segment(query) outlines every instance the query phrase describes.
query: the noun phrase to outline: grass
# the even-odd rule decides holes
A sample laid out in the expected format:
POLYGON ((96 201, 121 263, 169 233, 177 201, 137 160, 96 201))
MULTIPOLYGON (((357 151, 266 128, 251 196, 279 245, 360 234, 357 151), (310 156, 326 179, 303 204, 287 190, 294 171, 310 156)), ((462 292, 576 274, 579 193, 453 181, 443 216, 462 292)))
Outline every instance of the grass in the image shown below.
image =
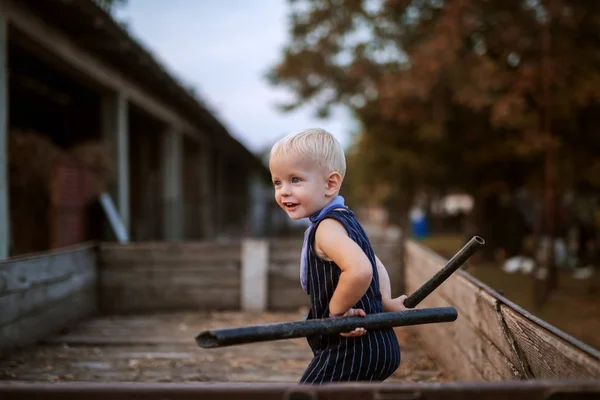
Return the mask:
MULTIPOLYGON (((476 263, 467 270, 473 276, 492 288, 498 291, 511 301, 538 317, 592 347, 600 349, 600 291, 600 273, 596 273, 590 280, 577 280, 572 278, 570 271, 559 270, 558 288, 539 310, 534 307, 533 298, 533 278, 519 273, 513 274, 505 273, 496 263, 476 263)), ((464 243, 463 238, 459 235, 435 235, 420 242, 424 245, 448 258, 458 251, 464 243)))

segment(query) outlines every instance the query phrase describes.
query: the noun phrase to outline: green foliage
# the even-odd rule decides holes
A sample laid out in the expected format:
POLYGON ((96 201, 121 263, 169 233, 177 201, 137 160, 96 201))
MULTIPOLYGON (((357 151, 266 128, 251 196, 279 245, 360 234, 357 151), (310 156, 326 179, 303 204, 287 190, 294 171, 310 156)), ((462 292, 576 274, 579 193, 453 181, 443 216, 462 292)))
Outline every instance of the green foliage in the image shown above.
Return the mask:
POLYGON ((293 101, 281 106, 287 111, 306 104, 314 105, 318 115, 326 116, 333 105, 343 104, 350 108, 362 126, 349 157, 349 172, 360 171, 359 178, 352 178, 353 193, 364 200, 375 192, 374 187, 387 187, 381 202, 398 192, 410 197, 416 190, 429 187, 466 190, 482 198, 525 185, 539 191, 543 187, 543 153, 551 146, 556 152, 557 184, 563 188, 583 179, 600 186, 600 163, 595 156, 600 148, 600 137, 597 133, 600 97, 600 2, 553 0, 544 1, 466 0, 447 1, 439 0, 296 0, 290 2, 290 36, 279 63, 271 68, 268 78, 272 84, 288 88, 295 96, 293 101), (554 140, 548 142, 542 122, 547 112, 554 140), (551 39, 549 51, 545 54, 541 43, 547 25, 551 39), (543 93, 543 78, 549 83, 549 96, 543 93))

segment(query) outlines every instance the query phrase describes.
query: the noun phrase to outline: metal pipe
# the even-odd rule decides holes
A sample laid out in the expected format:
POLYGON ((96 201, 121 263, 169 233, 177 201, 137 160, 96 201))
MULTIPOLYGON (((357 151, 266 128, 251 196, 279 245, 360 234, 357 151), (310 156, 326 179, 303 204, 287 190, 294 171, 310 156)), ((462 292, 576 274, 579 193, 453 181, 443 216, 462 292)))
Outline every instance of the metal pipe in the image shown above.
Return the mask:
POLYGON ((305 337, 316 334, 337 334, 351 331, 358 327, 362 327, 368 330, 384 329, 393 327, 448 322, 456 321, 458 313, 454 307, 441 307, 437 308, 419 309, 385 313, 371 314, 364 317, 355 316, 351 317, 316 319, 246 326, 203 331, 195 337, 196 343, 202 348, 212 348, 259 342, 305 337))
POLYGON ((404 306, 408 308, 414 308, 426 297, 432 292, 450 276, 454 272, 470 257, 480 248, 485 244, 485 240, 479 236, 475 236, 466 244, 448 261, 444 267, 412 294, 405 299, 404 306))

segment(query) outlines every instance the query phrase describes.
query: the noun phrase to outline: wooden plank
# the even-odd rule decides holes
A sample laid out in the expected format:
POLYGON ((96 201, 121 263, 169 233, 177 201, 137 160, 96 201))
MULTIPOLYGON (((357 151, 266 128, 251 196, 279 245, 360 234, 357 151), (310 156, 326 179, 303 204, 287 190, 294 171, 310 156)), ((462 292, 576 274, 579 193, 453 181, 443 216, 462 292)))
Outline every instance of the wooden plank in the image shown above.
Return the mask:
POLYGON ((295 310, 309 305, 309 299, 302 289, 299 280, 299 270, 302 244, 302 240, 276 240, 271 242, 269 261, 268 288, 268 310, 279 311, 295 310))
POLYGON ((156 286, 197 286, 201 288, 209 285, 226 288, 230 287, 239 289, 240 285, 239 269, 233 266, 229 266, 222 268, 199 269, 193 268, 178 269, 156 268, 140 268, 124 270, 107 270, 101 271, 100 280, 101 286, 122 285, 141 286, 151 285, 156 286))
POLYGON ((374 252, 384 265, 388 273, 390 279, 393 296, 398 296, 405 293, 401 293, 403 284, 401 250, 399 242, 391 242, 373 241, 372 245, 374 252))
MULTIPOLYGON (((498 299, 485 292, 463 276, 462 271, 458 271, 445 282, 437 288, 435 292, 444 298, 448 304, 456 308, 462 317, 466 318, 484 335, 510 360, 512 364, 518 367, 521 374, 527 377, 527 372, 510 340, 501 318, 498 299)), ((418 284, 420 285, 435 274, 443 265, 443 258, 423 249, 411 241, 407 241, 407 263, 406 270, 414 272, 419 279, 418 284)))
POLYGON ((263 239, 245 239, 242 245, 242 253, 241 268, 238 281, 240 289, 241 300, 241 306, 243 311, 250 311, 254 312, 266 310, 268 301, 268 274, 269 262, 268 258, 269 252, 269 244, 267 240, 263 239))
POLYGON ((208 263, 231 262, 239 263, 241 258, 241 252, 238 246, 225 246, 189 245, 191 246, 149 247, 136 247, 124 246, 121 248, 108 248, 102 247, 101 251, 100 260, 102 268, 125 268, 123 267, 152 263, 167 263, 175 265, 182 263, 208 263))
POLYGON ((291 242, 285 242, 283 243, 279 240, 274 240, 270 242, 270 247, 269 260, 276 262, 294 262, 299 264, 301 255, 302 245, 302 240, 301 239, 291 242))
POLYGON ((10 259, 0 263, 0 296, 19 291, 27 290, 37 285, 41 285, 55 281, 63 280, 76 273, 79 266, 84 266, 95 265, 96 259, 95 253, 91 246, 87 245, 83 247, 77 247, 73 250, 66 248, 61 251, 49 252, 27 257, 10 259))
POLYGON ((297 273, 292 277, 285 275, 281 275, 277 273, 269 273, 269 291, 268 306, 269 310, 277 311, 286 310, 296 310, 303 307, 308 307, 310 303, 308 295, 302 290, 297 273))
POLYGON ((0 296, 0 327, 14 322, 30 314, 40 313, 50 304, 58 302, 69 297, 74 293, 80 292, 85 289, 95 289, 96 283, 96 271, 93 264, 86 269, 73 274, 61 280, 36 286, 24 291, 13 292, 7 295, 0 296))
MULTIPOLYGON (((308 306, 308 297, 301 288, 299 280, 299 265, 302 240, 275 240, 271 242, 269 269, 269 309, 276 310, 288 310, 308 306)), ((399 249, 396 243, 377 242, 373 244, 375 250, 382 261, 385 265, 392 282, 392 287, 395 295, 399 295, 399 291, 401 277, 400 262, 398 255, 399 249)))
POLYGON ((91 315, 96 310, 96 296, 93 286, 88 286, 77 292, 54 303, 50 303, 37 314, 30 314, 23 318, 11 324, 0 327, 0 355, 4 353, 9 352, 14 348, 30 345, 56 332, 69 324, 91 315))
MULTIPOLYGON (((463 314, 459 313, 459 317, 455 322, 439 324, 434 327, 426 325, 414 328, 427 342, 430 355, 441 360, 448 371, 452 371, 456 378, 470 380, 476 378, 493 381, 502 380, 518 379, 520 375, 516 366, 495 347, 492 342, 475 327, 463 314)), ((418 308, 445 307, 449 305, 446 299, 434 292, 430 295, 420 304, 418 308)), ((418 286, 418 278, 410 271, 406 271, 407 287, 414 291, 418 286)))
MULTIPOLYGON (((282 246, 278 241, 273 241, 271 245, 271 249, 269 258, 271 266, 271 269, 276 269, 278 265, 282 264, 289 265, 293 265, 298 271, 300 260, 301 244, 292 248, 286 246, 282 246)), ((390 274, 399 273, 400 266, 399 251, 395 244, 390 244, 378 243, 373 245, 373 249, 384 264, 390 274)))
POLYGON ((287 262, 283 262, 269 262, 269 277, 274 276, 278 276, 285 277, 290 280, 296 280, 297 284, 300 285, 300 280, 299 263, 287 262))
POLYGON ((591 357, 534 322, 516 312, 509 307, 502 305, 501 311, 506 323, 524 354, 533 375, 537 379, 578 378, 600 378, 600 360, 591 357))
POLYGON ((123 312, 186 309, 226 309, 239 308, 240 282, 240 242, 219 243, 212 241, 208 242, 165 243, 135 243, 124 245, 106 244, 102 246, 101 253, 102 264, 100 272, 101 304, 102 309, 108 312, 123 312))
MULTIPOLYGON (((215 287, 198 290, 197 286, 154 286, 142 285, 138 286, 126 285, 114 285, 106 289, 106 295, 100 300, 108 300, 112 297, 119 297, 131 299, 141 304, 142 301, 149 301, 148 307, 151 308, 151 304, 156 307, 160 308, 160 302, 164 302, 165 306, 169 308, 171 304, 180 304, 185 306, 185 302, 190 302, 190 308, 205 302, 218 303, 221 296, 223 301, 227 301, 228 296, 239 295, 239 288, 227 288, 215 287), (215 297, 215 301, 211 300, 215 297)), ((234 302, 239 304, 239 299, 234 302)))
POLYGON ((3 350, 32 343, 61 328, 73 320, 91 314, 96 308, 96 257, 94 244, 85 244, 30 256, 12 259, 0 264, 0 269, 8 279, 4 280, 4 290, 0 298, 0 346, 3 350))
POLYGON ((225 260, 221 260, 212 262, 203 260, 198 262, 190 261, 179 262, 175 260, 171 261, 161 261, 154 262, 126 263, 114 263, 109 266, 101 264, 101 273, 114 273, 118 272, 127 273, 145 273, 149 271, 158 271, 163 270, 168 271, 172 271, 173 274, 178 273, 185 273, 185 271, 196 271, 200 274, 207 273, 211 273, 211 271, 225 271, 229 273, 239 273, 240 269, 240 265, 237 261, 225 260))
POLYGON ((284 249, 277 251, 270 251, 269 261, 277 263, 294 263, 299 267, 301 254, 301 249, 295 250, 297 249, 284 249))
POLYGON ((309 298, 301 287, 299 275, 300 257, 302 241, 298 240, 291 241, 287 240, 277 240, 272 242, 269 263, 268 288, 269 295, 268 300, 268 309, 278 311, 297 310, 297 309, 309 306, 309 298))
POLYGON ((302 247, 303 243, 302 237, 299 236, 298 238, 288 239, 275 239, 270 242, 270 247, 272 252, 277 253, 284 251, 298 251, 298 255, 302 247))
POLYGON ((154 288, 133 288, 129 286, 114 286, 104 292, 104 296, 100 298, 100 307, 103 312, 116 314, 138 312, 170 311, 185 310, 236 310, 240 308, 240 294, 239 290, 217 288, 200 290, 196 287, 154 288))
MULTIPOLYGON (((545 348, 548 341, 563 349, 560 354, 569 354, 568 358, 557 359, 553 363, 557 369, 557 362, 569 363, 574 362, 579 366, 568 366, 569 369, 578 371, 582 374, 596 373, 600 367, 598 358, 590 352, 585 351, 566 340, 561 339, 557 333, 546 330, 547 335, 542 335, 544 328, 525 315, 522 310, 518 310, 514 305, 462 271, 458 271, 434 292, 441 297, 450 305, 456 307, 460 315, 466 319, 502 353, 518 370, 522 377, 535 378, 546 376, 549 369, 540 364, 543 351, 536 356, 535 348, 545 348), (529 348, 531 361, 523 358, 523 350, 529 348), (522 324, 515 324, 516 319, 520 320, 522 324), (524 337, 532 338, 529 342, 524 337), (512 320, 506 316, 512 316, 512 320)), ((413 273, 415 282, 418 286, 440 269, 443 263, 442 258, 411 242, 407 242, 407 276, 413 273)))
MULTIPOLYGON (((442 353, 434 351, 430 348, 430 343, 440 342, 440 336, 435 334, 435 330, 420 329, 411 327, 406 329, 415 333, 422 339, 425 345, 427 355, 434 359, 443 371, 455 379, 463 381, 473 381, 477 382, 485 380, 480 373, 456 347, 449 347, 446 351, 442 353)), ((403 357, 401 352, 401 358, 403 357)))
POLYGON ((186 281, 183 277, 174 276, 168 281, 163 281, 159 279, 148 279, 136 278, 139 280, 130 281, 118 278, 113 280, 111 277, 104 277, 100 284, 101 295, 104 296, 106 292, 110 292, 114 288, 129 288, 132 290, 156 290, 154 291, 179 289, 184 290, 194 290, 198 291, 211 289, 226 290, 240 290, 240 283, 237 277, 229 277, 225 280, 220 280, 219 278, 205 279, 202 277, 195 277, 186 281))
POLYGON ((310 306, 309 298, 304 293, 300 293, 297 291, 291 292, 283 290, 275 290, 271 292, 272 297, 269 301, 269 310, 274 311, 288 311, 301 309, 306 308, 310 306))
POLYGON ((227 245, 215 243, 208 243, 204 244, 196 243, 191 243, 185 246, 172 244, 174 245, 167 246, 166 243, 158 245, 130 245, 124 244, 119 247, 107 247, 103 246, 101 249, 102 254, 107 257, 113 256, 128 257, 129 255, 148 254, 158 256, 163 255, 167 255, 171 257, 179 257, 200 256, 207 257, 213 255, 223 256, 226 255, 233 259, 239 258, 241 254, 241 249, 239 245, 227 245))
MULTIPOLYGON (((159 380, 177 382, 221 381, 262 382, 279 380, 295 384, 310 361, 312 354, 304 338, 267 342, 202 351, 193 340, 198 332, 209 329, 299 320, 305 317, 304 311, 291 313, 243 313, 237 312, 215 313, 198 312, 96 317, 82 322, 64 334, 43 341, 46 346, 15 354, 0 361, 0 370, 5 378, 14 381, 42 381, 55 380, 75 382, 103 382, 132 381, 147 382, 159 380)), ((399 341, 403 349, 403 363, 397 372, 387 380, 402 383, 427 380, 447 380, 424 354, 420 342, 407 335, 399 335, 399 341)))
POLYGON ((100 244, 100 251, 102 252, 116 250, 140 250, 145 251, 149 250, 170 251, 176 252, 189 251, 195 252, 202 250, 211 251, 221 249, 228 252, 230 251, 237 252, 239 255, 241 251, 241 241, 237 240, 229 240, 225 241, 213 240, 204 240, 200 241, 178 242, 148 241, 122 244, 111 242, 104 242, 100 244))
POLYGON ((47 258, 42 258, 22 261, 12 264, 0 266, 0 295, 4 295, 15 292, 28 290, 32 287, 67 279, 75 272, 76 264, 69 259, 58 258, 50 256, 47 258))

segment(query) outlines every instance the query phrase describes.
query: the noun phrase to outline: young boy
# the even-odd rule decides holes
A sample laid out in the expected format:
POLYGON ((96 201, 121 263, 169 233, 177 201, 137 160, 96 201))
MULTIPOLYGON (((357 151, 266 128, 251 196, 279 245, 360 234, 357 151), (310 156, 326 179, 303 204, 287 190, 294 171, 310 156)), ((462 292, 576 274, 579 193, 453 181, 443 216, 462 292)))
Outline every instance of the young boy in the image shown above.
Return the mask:
MULTIPOLYGON (((289 135, 275 143, 270 154, 269 165, 275 190, 275 200, 293 220, 310 218, 311 226, 307 229, 301 256, 301 285, 310 297, 310 308, 308 319, 331 318, 346 316, 364 316, 368 314, 403 310, 404 296, 392 299, 389 278, 384 266, 375 255, 365 232, 351 211, 344 204, 344 199, 338 195, 344 178, 346 169, 344 151, 333 135, 323 129, 310 129, 289 135)), ((339 335, 316 335, 307 338, 314 355, 299 383, 321 384, 334 382, 382 381, 389 377, 400 364, 400 349, 393 328, 366 332, 362 327, 350 332, 339 335)))

